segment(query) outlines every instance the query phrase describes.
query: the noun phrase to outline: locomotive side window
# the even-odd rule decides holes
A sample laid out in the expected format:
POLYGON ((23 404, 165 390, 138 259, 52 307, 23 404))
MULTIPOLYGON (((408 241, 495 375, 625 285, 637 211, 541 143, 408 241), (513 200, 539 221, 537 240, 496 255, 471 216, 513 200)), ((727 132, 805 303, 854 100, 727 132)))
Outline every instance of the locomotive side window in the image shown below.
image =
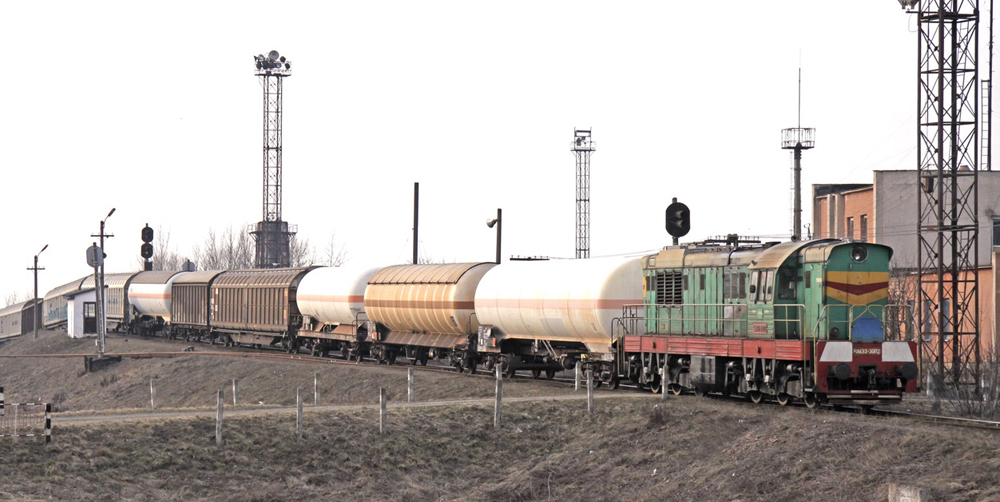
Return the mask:
POLYGON ((682 273, 679 271, 666 271, 656 275, 656 295, 658 304, 673 305, 678 305, 682 304, 682 273))
POLYGON ((705 290, 706 281, 706 277, 704 273, 699 273, 699 289, 703 291, 705 290))
POLYGON ((760 275, 758 271, 753 271, 751 274, 749 289, 750 299, 754 302, 759 302, 759 275, 760 275))
POLYGON ((810 288, 811 280, 811 271, 805 271, 804 281, 805 283, 805 288, 810 288))
POLYGON ((766 303, 771 303, 773 296, 774 270, 768 270, 764 282, 760 288, 765 290, 764 301, 766 303))

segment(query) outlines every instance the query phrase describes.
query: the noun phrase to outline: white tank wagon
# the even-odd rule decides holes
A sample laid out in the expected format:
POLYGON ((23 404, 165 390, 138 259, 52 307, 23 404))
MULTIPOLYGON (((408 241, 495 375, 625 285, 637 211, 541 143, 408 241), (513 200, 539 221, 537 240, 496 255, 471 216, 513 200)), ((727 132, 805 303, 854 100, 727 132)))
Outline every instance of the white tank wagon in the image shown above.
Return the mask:
MULTIPOLYGON (((593 359, 611 359, 615 319, 621 318, 626 305, 643 304, 643 281, 640 258, 600 258, 602 259, 513 262, 501 265, 488 273, 481 282, 475 296, 475 310, 481 325, 479 345, 483 351, 493 350, 522 355, 519 362, 536 365, 571 367, 585 352, 593 359)), ((493 366, 487 357, 486 367, 493 366)), ((514 358, 515 369, 519 361, 514 358)))
POLYGON ((174 280, 188 272, 170 271, 145 271, 137 274, 130 282, 127 289, 127 301, 134 311, 128 323, 128 331, 132 333, 144 334, 151 334, 170 322, 171 318, 172 285, 174 280))
POLYGON ((302 327, 296 336, 315 354, 327 355, 331 350, 340 352, 346 359, 355 356, 359 353, 359 345, 367 335, 364 326, 364 296, 369 280, 380 268, 363 269, 354 267, 321 267, 308 272, 300 281, 297 292, 297 304, 303 319, 302 327))
POLYGON ((396 351, 405 347, 407 357, 425 364, 428 358, 451 356, 451 363, 461 369, 475 370, 474 348, 469 342, 474 341, 478 323, 474 308, 475 292, 483 276, 497 264, 491 263, 458 263, 447 264, 397 265, 379 270, 371 279, 366 290, 364 303, 367 316, 376 324, 378 330, 370 335, 376 343, 372 347, 374 357, 389 361, 394 360, 396 351))

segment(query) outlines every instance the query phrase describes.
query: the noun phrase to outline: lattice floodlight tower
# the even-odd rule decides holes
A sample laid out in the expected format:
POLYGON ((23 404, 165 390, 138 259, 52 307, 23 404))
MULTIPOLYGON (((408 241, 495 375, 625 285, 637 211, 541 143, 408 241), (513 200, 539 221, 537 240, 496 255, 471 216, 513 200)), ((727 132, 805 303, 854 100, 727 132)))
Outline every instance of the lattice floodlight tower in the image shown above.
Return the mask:
POLYGON ((590 156, 596 149, 595 143, 591 139, 591 130, 574 130, 574 142, 571 145, 571 150, 574 154, 576 159, 576 259, 590 257, 590 156))
POLYGON ((255 268, 281 268, 290 266, 290 240, 296 229, 283 221, 281 216, 282 148, 282 82, 284 78, 291 75, 290 62, 273 49, 266 55, 258 55, 254 57, 256 70, 255 75, 259 76, 263 91, 263 218, 250 230, 256 242, 255 268))
POLYGON ((961 393, 978 392, 980 365, 978 285, 978 172, 981 167, 977 156, 979 112, 978 76, 979 12, 978 0, 900 0, 902 6, 918 16, 918 181, 918 257, 919 305, 915 307, 921 333, 921 355, 932 378, 946 387, 961 393))
POLYGON ((801 237, 801 159, 803 150, 812 149, 815 145, 815 128, 801 128, 801 68, 799 72, 798 124, 796 128, 787 128, 782 130, 782 149, 788 149, 793 150, 793 204, 791 241, 799 241, 801 237))

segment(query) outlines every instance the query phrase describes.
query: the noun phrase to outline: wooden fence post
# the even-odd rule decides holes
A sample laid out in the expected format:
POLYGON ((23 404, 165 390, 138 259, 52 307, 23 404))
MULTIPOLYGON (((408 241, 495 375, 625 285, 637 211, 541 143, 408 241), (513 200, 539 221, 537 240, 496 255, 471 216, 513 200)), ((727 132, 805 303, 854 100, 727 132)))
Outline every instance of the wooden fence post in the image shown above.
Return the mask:
POLYGON ((498 362, 495 372, 496 374, 496 394, 494 424, 494 428, 500 428, 501 424, 501 410, 503 390, 502 369, 502 364, 498 362))
POLYGON ((383 387, 379 389, 379 401, 380 405, 379 420, 379 428, 380 434, 384 435, 386 427, 387 400, 386 395, 386 389, 383 387))
POLYGON ((577 361, 575 365, 575 386, 574 391, 579 391, 580 387, 581 366, 581 362, 577 361))
POLYGON ((301 439, 303 435, 302 427, 303 405, 303 401, 301 393, 301 388, 297 386, 296 393, 296 403, 297 408, 296 417, 296 434, 299 439, 301 439))
POLYGON ((318 385, 319 373, 315 371, 314 376, 314 406, 318 406, 319 404, 319 394, 318 385))
POLYGON ((413 369, 411 366, 408 370, 407 379, 408 377, 408 402, 413 402, 414 394, 414 374, 413 369))
POLYGON ((593 374, 593 370, 589 368, 586 372, 587 400, 588 408, 588 413, 593 414, 594 412, 594 397, 593 374))
POLYGON ((237 405, 238 395, 238 379, 234 378, 232 382, 233 396, 233 405, 235 406, 237 405))
POLYGON ((217 417, 216 432, 216 442, 217 446, 221 446, 223 443, 222 433, 223 421, 224 392, 221 388, 218 392, 217 417))
POLYGON ((152 377, 150 380, 150 397, 151 409, 156 409, 156 396, 155 381, 152 377))
POLYGON ((667 390, 667 367, 665 364, 660 368, 661 388, 661 395, 662 393, 661 399, 665 401, 667 398, 668 393, 667 390))

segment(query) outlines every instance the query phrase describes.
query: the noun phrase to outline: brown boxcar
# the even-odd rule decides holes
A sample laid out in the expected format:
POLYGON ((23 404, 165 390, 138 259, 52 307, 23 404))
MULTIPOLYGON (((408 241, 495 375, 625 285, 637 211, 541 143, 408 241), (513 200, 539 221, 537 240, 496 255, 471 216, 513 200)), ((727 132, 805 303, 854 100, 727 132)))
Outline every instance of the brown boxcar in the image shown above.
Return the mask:
POLYGON ((306 272, 316 267, 226 271, 218 276, 211 285, 211 330, 228 334, 231 341, 237 343, 274 343, 279 339, 290 340, 290 336, 301 324, 301 316, 296 303, 296 293, 299 282, 306 272))
POLYGON ((212 282, 224 271, 196 271, 183 274, 173 281, 171 291, 171 324, 174 329, 207 333, 210 329, 210 289, 212 282))

